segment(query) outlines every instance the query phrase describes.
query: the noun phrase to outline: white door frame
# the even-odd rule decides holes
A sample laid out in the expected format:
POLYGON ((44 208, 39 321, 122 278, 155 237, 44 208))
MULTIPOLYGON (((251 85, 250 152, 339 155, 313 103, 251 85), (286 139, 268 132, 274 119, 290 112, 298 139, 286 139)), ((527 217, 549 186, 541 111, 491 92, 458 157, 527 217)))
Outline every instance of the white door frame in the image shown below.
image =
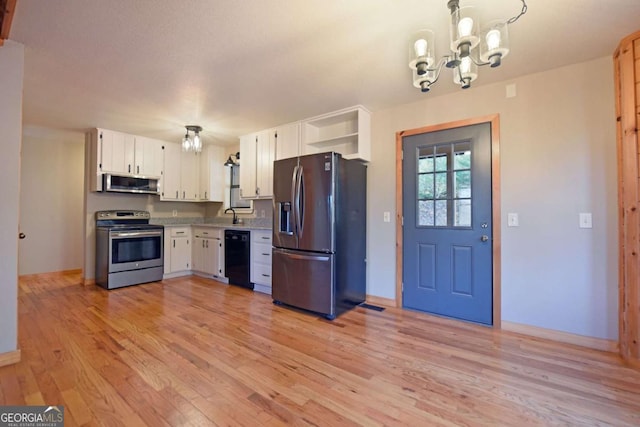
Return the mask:
POLYGON ((500 141, 500 131, 499 114, 478 117, 396 132, 396 263, 396 307, 403 308, 402 291, 403 263, 403 231, 402 222, 403 214, 402 145, 403 137, 414 135, 452 129, 472 125, 484 123, 491 123, 491 183, 492 189, 493 257, 493 328, 501 329, 501 241, 500 186, 500 159, 499 155, 500 141))

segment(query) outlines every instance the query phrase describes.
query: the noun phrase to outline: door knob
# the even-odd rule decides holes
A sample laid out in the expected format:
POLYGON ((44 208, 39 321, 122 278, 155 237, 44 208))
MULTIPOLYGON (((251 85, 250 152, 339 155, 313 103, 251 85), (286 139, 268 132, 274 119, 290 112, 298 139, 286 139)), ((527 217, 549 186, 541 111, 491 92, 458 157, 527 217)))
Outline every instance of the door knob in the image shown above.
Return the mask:
POLYGON ((486 235, 482 235, 481 237, 481 241, 483 242, 487 242, 489 239, 490 238, 486 235))

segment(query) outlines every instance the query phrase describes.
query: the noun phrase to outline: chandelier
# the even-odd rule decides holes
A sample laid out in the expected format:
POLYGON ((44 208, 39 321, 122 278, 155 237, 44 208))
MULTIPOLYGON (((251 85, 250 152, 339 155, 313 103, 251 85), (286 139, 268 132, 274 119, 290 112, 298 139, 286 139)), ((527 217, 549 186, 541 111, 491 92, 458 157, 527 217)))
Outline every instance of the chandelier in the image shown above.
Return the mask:
POLYGON ((186 133, 182 141, 182 151, 187 152, 192 151, 199 154, 202 150, 202 142, 199 134, 202 130, 202 126, 192 125, 186 125, 186 133), (193 136, 190 136, 189 132, 193 132, 193 136))
POLYGON ((423 92, 428 92, 433 84, 437 82, 444 66, 453 70, 453 81, 463 89, 467 89, 478 76, 478 66, 490 65, 490 67, 498 67, 509 52, 508 25, 514 23, 527 12, 527 5, 525 0, 521 0, 522 8, 519 14, 505 21, 500 20, 489 22, 481 31, 473 6, 459 7, 459 0, 447 0, 447 6, 450 11, 450 51, 438 60, 435 52, 434 35, 433 31, 427 29, 417 31, 411 39, 410 48, 411 61, 409 65, 413 72, 413 85, 423 92))

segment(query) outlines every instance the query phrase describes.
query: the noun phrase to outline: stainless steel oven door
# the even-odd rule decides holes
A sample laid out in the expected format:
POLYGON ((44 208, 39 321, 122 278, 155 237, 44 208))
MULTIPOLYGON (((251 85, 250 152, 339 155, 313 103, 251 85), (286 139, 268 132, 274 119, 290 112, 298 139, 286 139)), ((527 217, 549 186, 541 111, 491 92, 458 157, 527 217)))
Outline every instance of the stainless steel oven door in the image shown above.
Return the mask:
POLYGON ((132 231, 120 230, 116 231, 112 230, 109 234, 109 273, 134 270, 146 268, 163 266, 163 229, 155 229, 153 230, 138 230, 132 231))

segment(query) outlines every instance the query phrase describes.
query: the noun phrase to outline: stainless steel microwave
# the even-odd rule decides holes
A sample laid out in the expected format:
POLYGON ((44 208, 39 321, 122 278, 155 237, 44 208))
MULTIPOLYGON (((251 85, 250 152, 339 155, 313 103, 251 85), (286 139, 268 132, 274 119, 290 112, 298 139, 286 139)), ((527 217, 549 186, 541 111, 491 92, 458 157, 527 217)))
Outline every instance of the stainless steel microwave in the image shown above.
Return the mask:
POLYGON ((130 176, 125 176, 110 174, 103 174, 103 191, 112 192, 138 193, 145 194, 153 194, 158 195, 159 191, 158 178, 150 178, 130 176))

